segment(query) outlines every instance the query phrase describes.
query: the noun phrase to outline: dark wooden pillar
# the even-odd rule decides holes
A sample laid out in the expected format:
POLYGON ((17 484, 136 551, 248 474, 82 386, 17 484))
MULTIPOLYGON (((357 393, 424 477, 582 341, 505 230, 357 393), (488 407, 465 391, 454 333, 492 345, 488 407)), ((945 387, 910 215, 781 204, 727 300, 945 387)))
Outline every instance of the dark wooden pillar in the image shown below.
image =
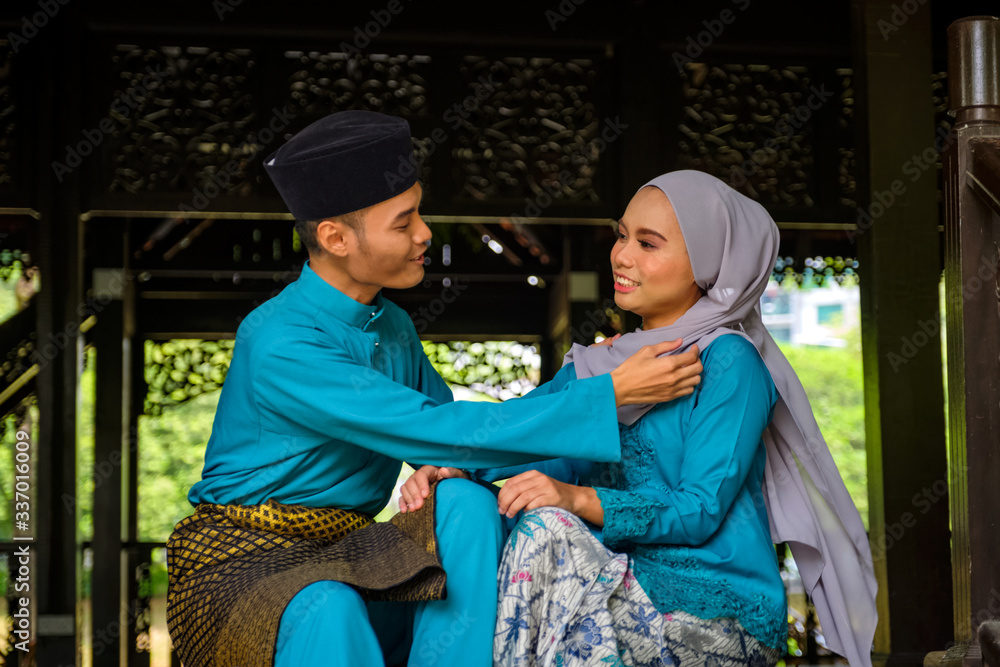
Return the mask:
POLYGON ((949 29, 949 97, 956 114, 945 162, 945 198, 946 210, 945 259, 950 451, 951 463, 955 641, 974 644, 977 627, 984 621, 1000 617, 1000 531, 996 530, 1000 505, 1000 253, 1000 43, 1000 21, 995 17, 973 17, 955 22, 949 29))
POLYGON ((650 19, 658 14, 650 3, 632 3, 632 7, 622 6, 622 37, 616 45, 615 65, 619 89, 616 93, 619 107, 613 110, 627 126, 621 134, 621 165, 618 191, 620 195, 615 215, 620 216, 634 193, 645 183, 663 173, 676 168, 677 147, 669 141, 673 134, 668 130, 676 127, 682 111, 681 77, 672 58, 660 48, 660 43, 664 36, 662 23, 650 19))
POLYGON ((35 159, 35 209, 39 211, 39 265, 42 285, 38 300, 38 344, 44 358, 38 380, 40 427, 36 469, 37 481, 34 514, 36 544, 33 566, 36 584, 34 594, 37 665, 76 665, 76 611, 80 564, 75 503, 66 503, 76 495, 76 443, 78 382, 82 359, 82 340, 78 329, 82 318, 78 308, 82 300, 82 248, 80 228, 80 175, 78 169, 58 180, 51 165, 64 159, 66 145, 80 141, 82 22, 82 5, 61 5, 58 14, 44 25, 28 43, 21 46, 21 62, 31 63, 36 110, 31 126, 35 159))
POLYGON ((124 290, 126 282, 122 272, 122 226, 117 219, 100 222, 101 228, 93 231, 99 235, 111 265, 95 268, 93 281, 95 305, 102 303, 92 338, 96 347, 95 444, 95 470, 81 472, 95 476, 93 512, 94 517, 92 591, 91 599, 93 667, 116 667, 123 664, 122 651, 127 626, 125 598, 122 588, 122 542, 127 536, 124 506, 123 479, 127 478, 129 458, 128 436, 129 394, 126 390, 130 359, 126 347, 124 290))
POLYGON ((922 4, 903 22, 893 18, 894 6, 892 0, 852 0, 854 62, 859 116, 859 209, 856 229, 847 233, 856 239, 862 270, 861 305, 870 509, 870 534, 878 584, 879 628, 875 638, 875 664, 922 666, 925 654, 944 645, 952 631, 946 456, 939 303, 940 255, 935 175, 936 152, 930 82, 932 68, 931 7, 922 4))

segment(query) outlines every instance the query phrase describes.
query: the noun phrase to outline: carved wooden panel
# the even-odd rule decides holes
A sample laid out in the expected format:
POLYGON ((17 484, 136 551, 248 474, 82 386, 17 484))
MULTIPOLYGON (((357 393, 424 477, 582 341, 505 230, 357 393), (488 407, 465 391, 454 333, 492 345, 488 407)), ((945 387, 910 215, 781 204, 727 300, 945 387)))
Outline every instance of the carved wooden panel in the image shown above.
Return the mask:
POLYGON ((0 40, 0 197, 6 196, 12 190, 14 163, 14 140, 15 134, 18 129, 15 120, 15 89, 12 79, 14 60, 14 52, 7 40, 0 40))
POLYGON ((597 73, 592 59, 525 58, 507 57, 497 60, 474 55, 463 59, 458 71, 467 95, 444 113, 443 119, 455 136, 452 152, 456 183, 460 199, 478 201, 513 198, 525 201, 526 217, 534 217, 554 201, 563 200, 599 203, 600 197, 595 185, 604 150, 622 134, 615 118, 600 117, 596 97, 597 73))
POLYGON ((703 170, 724 180, 745 194, 768 205, 812 207, 816 201, 814 154, 816 139, 815 122, 822 107, 835 96, 834 92, 815 84, 810 68, 802 66, 773 67, 762 65, 687 63, 682 76, 683 116, 679 129, 680 167, 703 170))
POLYGON ((112 161, 109 191, 134 193, 191 191, 193 200, 198 191, 210 200, 219 194, 246 194, 254 190, 259 169, 256 158, 265 147, 262 135, 267 131, 274 135, 252 90, 251 80, 257 65, 254 54, 248 49, 224 49, 197 47, 117 45, 110 58, 115 80, 112 100, 106 112, 114 132, 106 143, 105 155, 112 161))

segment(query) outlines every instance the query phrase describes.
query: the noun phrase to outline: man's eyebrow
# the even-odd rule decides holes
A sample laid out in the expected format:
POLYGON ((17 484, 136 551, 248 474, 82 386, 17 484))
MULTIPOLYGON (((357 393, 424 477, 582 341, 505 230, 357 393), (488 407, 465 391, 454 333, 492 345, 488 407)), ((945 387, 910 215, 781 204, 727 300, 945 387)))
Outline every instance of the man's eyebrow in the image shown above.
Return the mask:
POLYGON ((409 216, 417 210, 416 206, 407 209, 397 214, 393 221, 394 222, 398 221, 409 216))
POLYGON ((420 198, 415 206, 413 206, 397 214, 397 216, 393 219, 393 223, 394 223, 404 218, 409 216, 417 211, 423 199, 424 193, 422 188, 420 198))

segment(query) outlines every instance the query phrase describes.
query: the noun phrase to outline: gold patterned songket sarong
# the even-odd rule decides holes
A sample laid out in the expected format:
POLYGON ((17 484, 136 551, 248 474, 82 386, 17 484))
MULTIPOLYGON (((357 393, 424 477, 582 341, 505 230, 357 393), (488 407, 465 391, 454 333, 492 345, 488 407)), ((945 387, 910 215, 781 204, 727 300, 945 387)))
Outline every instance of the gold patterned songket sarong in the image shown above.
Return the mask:
POLYGON ((168 628, 175 647, 185 667, 271 667, 282 613, 292 598, 307 585, 330 579, 352 585, 366 600, 409 601, 444 599, 445 575, 438 558, 434 524, 433 488, 422 510, 397 515, 388 523, 375 523, 368 515, 349 511, 281 504, 273 501, 253 506, 199 504, 194 514, 178 523, 167 544, 169 582, 168 605, 168 628))

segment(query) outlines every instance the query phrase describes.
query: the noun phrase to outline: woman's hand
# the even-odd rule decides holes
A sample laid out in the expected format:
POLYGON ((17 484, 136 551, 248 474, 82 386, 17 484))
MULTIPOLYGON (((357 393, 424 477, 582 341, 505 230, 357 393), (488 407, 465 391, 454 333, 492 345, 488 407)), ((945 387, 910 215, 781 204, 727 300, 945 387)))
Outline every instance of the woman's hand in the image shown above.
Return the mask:
POLYGON ((593 488, 570 485, 554 479, 538 471, 528 471, 509 479, 500 490, 498 499, 499 511, 508 517, 512 517, 522 510, 529 510, 546 506, 559 507, 598 525, 603 525, 603 510, 593 488))
POLYGON ((425 465, 416 471, 403 484, 400 488, 401 495, 399 501, 400 512, 414 511, 421 508, 430 491, 430 486, 441 479, 456 478, 470 479, 469 475, 464 471, 456 468, 425 465))

